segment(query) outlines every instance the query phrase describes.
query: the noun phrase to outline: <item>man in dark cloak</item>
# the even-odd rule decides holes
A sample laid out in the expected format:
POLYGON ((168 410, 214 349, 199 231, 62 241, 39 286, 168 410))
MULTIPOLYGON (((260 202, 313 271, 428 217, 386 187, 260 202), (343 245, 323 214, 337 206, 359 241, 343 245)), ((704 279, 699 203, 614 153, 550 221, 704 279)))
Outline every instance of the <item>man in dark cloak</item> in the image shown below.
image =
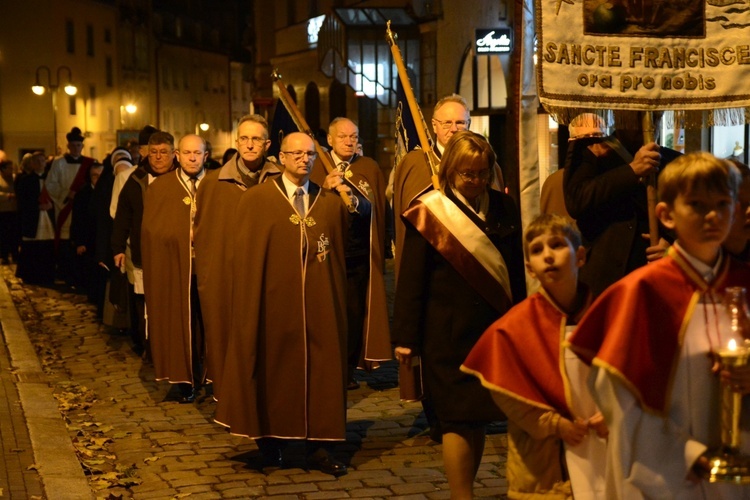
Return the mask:
POLYGON ((207 155, 205 139, 191 133, 181 139, 177 151, 180 168, 156 179, 146 192, 141 233, 141 251, 149 338, 156 379, 180 384, 180 403, 189 403, 195 400, 204 378, 203 363, 205 348, 201 323, 201 311, 193 262, 194 253, 192 246, 193 221, 196 210, 196 194, 204 174, 204 162, 207 155))
MULTIPOLYGON (((237 218, 234 259, 230 264, 241 287, 233 287, 232 323, 215 420, 237 434, 254 438, 269 465, 282 466, 282 449, 291 441, 305 441, 309 467, 336 476, 346 473, 346 466, 331 456, 330 445, 345 438, 346 408, 345 382, 346 362, 346 278, 344 258, 348 213, 339 196, 308 181, 316 154, 312 139, 303 133, 291 133, 282 140, 280 159, 284 165, 283 174, 276 179, 249 190, 241 198, 236 212, 254 216, 237 218)), ((346 186, 339 186, 337 191, 350 191, 346 186)))
POLYGON ((277 164, 265 157, 270 144, 267 121, 261 115, 247 115, 239 120, 237 144, 238 150, 220 170, 208 172, 197 195, 197 209, 194 228, 194 240, 196 272, 198 280, 198 292, 201 298, 203 320, 206 342, 206 379, 212 382, 214 397, 219 398, 222 371, 231 321, 231 308, 232 286, 235 268, 227 264, 231 261, 233 236, 236 230, 238 217, 256 217, 251 213, 238 213, 237 208, 241 195, 249 188, 278 177, 281 173, 277 164))

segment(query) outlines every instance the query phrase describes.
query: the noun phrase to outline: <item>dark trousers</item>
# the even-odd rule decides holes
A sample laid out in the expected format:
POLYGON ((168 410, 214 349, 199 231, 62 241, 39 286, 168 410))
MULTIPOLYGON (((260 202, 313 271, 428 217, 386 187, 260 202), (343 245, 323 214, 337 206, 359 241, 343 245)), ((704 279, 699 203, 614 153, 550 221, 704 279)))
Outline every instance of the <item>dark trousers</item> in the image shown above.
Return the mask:
POLYGON ((190 298, 191 302, 191 350, 193 354, 192 359, 193 385, 199 388, 205 380, 205 341, 203 321, 198 291, 197 279, 196 275, 192 275, 191 284, 191 294, 190 298))
POLYGON ((131 337, 136 351, 143 352, 145 358, 150 360, 150 351, 146 335, 145 304, 145 298, 143 294, 136 294, 133 285, 128 284, 129 306, 131 317, 131 337))
POLYGON ((347 339, 347 350, 348 380, 352 380, 354 372, 359 364, 362 356, 363 340, 363 331, 367 308, 367 295, 370 269, 369 255, 346 259, 347 279, 347 322, 348 326, 347 339))
POLYGON ((16 263, 19 255, 19 245, 20 241, 18 223, 18 214, 14 211, 0 212, 0 259, 6 260, 11 256, 16 263))

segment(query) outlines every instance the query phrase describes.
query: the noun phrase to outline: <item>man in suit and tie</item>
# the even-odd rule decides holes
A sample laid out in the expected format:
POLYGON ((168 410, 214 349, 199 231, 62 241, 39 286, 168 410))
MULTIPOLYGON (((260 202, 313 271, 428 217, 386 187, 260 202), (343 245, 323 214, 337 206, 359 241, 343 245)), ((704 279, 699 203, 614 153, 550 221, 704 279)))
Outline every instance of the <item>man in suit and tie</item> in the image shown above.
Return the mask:
MULTIPOLYGON (((291 440, 306 442, 308 467, 336 476, 346 473, 346 466, 331 456, 330 444, 345 439, 346 407, 345 387, 346 359, 346 325, 345 302, 346 278, 344 252, 349 214, 338 195, 309 181, 316 153, 311 137, 299 132, 289 134, 282 140, 280 158, 284 166, 282 176, 248 190, 241 196, 237 213, 254 215, 237 219, 232 266, 242 287, 234 287, 231 329, 215 420, 235 433, 255 438, 268 466, 283 466, 282 451, 291 440)), ((343 184, 337 190, 351 192, 343 184)))

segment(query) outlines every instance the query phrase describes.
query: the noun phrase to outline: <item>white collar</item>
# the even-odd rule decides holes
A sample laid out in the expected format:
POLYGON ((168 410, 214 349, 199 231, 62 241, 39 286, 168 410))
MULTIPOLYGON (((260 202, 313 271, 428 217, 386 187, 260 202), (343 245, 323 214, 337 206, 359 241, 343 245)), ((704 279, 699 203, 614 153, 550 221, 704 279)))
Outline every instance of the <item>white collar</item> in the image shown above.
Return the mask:
POLYGON ((707 283, 711 283, 718 274, 723 261, 723 250, 719 248, 719 256, 716 263, 713 267, 706 264, 690 254, 682 247, 679 245, 679 241, 675 241, 674 245, 679 252, 700 275, 707 283))
POLYGON ((309 179, 301 186, 298 186, 294 184, 282 173, 281 178, 286 192, 287 198, 292 199, 292 198, 298 187, 300 187, 303 189, 305 195, 309 194, 309 179))

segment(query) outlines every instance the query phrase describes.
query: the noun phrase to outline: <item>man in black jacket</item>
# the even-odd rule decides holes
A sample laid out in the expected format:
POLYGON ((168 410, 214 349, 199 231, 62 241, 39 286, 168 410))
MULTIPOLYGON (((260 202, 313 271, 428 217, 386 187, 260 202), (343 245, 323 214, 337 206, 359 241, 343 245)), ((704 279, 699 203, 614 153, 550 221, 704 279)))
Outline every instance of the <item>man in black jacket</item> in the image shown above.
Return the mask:
POLYGON ((125 183, 119 195, 117 209, 114 220, 111 240, 115 267, 125 270, 125 253, 128 239, 130 239, 131 259, 134 267, 133 276, 134 307, 131 308, 131 330, 134 335, 133 339, 135 351, 142 351, 148 360, 146 340, 144 306, 141 248, 141 225, 143 214, 143 204, 145 192, 149 184, 157 177, 174 169, 174 137, 166 132, 155 132, 149 139, 148 157, 140 164, 125 183))

